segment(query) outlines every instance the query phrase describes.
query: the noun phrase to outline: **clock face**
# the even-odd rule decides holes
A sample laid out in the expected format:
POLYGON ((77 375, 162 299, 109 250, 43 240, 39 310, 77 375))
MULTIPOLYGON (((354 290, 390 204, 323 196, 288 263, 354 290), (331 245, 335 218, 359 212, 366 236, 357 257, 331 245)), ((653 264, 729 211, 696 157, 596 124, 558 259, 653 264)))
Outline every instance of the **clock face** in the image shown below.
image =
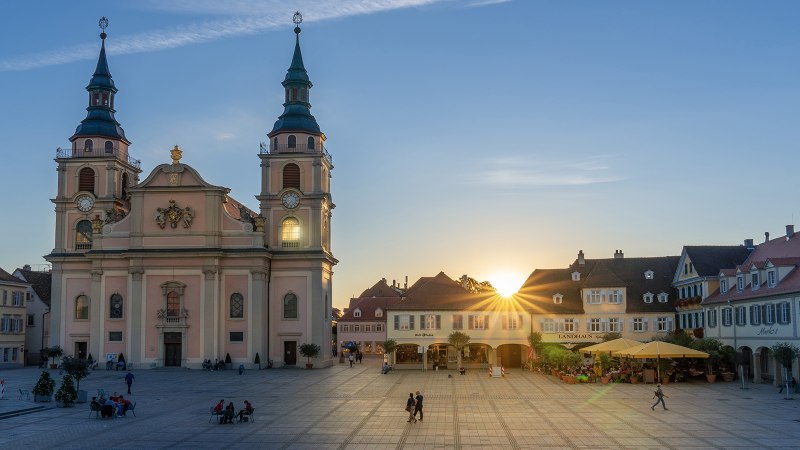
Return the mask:
POLYGON ((282 202, 284 206, 291 209, 296 207, 299 203, 300 199, 299 195, 293 192, 289 192, 284 194, 282 198, 282 202))
POLYGON ((86 212, 92 209, 94 202, 91 196, 86 195, 82 195, 77 198, 76 202, 77 206, 80 211, 86 212))

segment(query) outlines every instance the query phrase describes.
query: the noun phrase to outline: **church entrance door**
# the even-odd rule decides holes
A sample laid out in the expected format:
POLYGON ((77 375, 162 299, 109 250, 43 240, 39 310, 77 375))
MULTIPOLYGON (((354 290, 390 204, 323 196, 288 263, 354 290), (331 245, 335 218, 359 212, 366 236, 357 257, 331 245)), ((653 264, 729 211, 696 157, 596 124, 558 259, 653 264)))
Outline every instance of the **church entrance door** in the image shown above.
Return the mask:
POLYGON ((168 367, 181 367, 182 351, 182 334, 178 332, 164 332, 164 346, 165 344, 164 353, 164 365, 168 367))
POLYGON ((287 365, 296 365, 296 360, 297 356, 296 351, 297 346, 296 341, 284 341, 284 363, 287 365))

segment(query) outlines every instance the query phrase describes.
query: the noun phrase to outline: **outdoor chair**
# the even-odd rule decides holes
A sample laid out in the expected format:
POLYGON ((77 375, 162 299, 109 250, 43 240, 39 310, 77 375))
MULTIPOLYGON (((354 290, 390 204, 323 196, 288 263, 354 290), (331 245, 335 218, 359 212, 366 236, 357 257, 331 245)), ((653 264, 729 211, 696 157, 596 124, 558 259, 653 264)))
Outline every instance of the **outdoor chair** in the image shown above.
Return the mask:
POLYGON ((252 408, 254 409, 250 412, 246 412, 248 411, 243 412, 241 417, 243 418, 238 421, 240 422, 244 421, 242 419, 249 418, 247 420, 247 421, 252 422, 254 422, 254 414, 255 408, 252 408))
POLYGON ((98 398, 107 396, 106 395, 106 393, 103 388, 99 389, 98 388, 98 392, 97 396, 98 398))
POLYGON ((137 403, 135 401, 128 409, 123 412, 123 417, 127 418, 127 413, 129 412, 133 413, 133 416, 136 417, 135 408, 137 403))
POLYGON ((19 400, 22 400, 23 396, 30 400, 30 391, 19 388, 19 391, 20 395, 19 400))
POLYGON ((219 422, 219 419, 222 415, 222 411, 218 412, 215 412, 213 407, 214 406, 210 407, 210 411, 209 424, 212 420, 212 419, 216 417, 219 422))
POLYGON ((99 418, 101 406, 99 404, 91 403, 90 404, 90 413, 89 418, 91 418, 93 413, 95 417, 95 418, 99 418))

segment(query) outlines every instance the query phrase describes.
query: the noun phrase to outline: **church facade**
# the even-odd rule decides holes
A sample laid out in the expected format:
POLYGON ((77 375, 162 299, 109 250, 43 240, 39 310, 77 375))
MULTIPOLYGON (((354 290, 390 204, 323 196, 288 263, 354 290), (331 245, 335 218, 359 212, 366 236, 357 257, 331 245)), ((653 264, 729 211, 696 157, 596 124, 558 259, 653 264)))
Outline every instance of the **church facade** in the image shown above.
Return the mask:
MULTIPOLYGON (((55 246, 46 258, 52 265, 52 316, 50 344, 64 346, 65 354, 104 360, 122 356, 136 368, 170 367, 200 367, 204 360, 226 360, 249 367, 257 361, 265 368, 271 359, 277 364, 296 365, 299 345, 310 342, 328 350, 331 340, 332 268, 337 262, 330 248, 332 201, 330 186, 332 159, 324 145, 326 138, 310 111, 309 92, 312 85, 305 69, 299 43, 300 27, 295 27, 296 43, 291 64, 282 83, 285 91, 284 111, 275 123, 258 155, 260 162, 261 191, 255 196, 260 209, 254 212, 228 195, 229 189, 206 181, 194 168, 184 162, 183 152, 175 145, 166 161, 143 176, 141 165, 129 152, 131 144, 114 115, 116 89, 106 60, 104 31, 96 70, 87 88, 90 97, 86 116, 70 139, 71 148, 57 150, 58 189, 54 200, 56 215, 55 246)), ((318 368, 332 364, 330 352, 322 351, 313 361, 318 368)))

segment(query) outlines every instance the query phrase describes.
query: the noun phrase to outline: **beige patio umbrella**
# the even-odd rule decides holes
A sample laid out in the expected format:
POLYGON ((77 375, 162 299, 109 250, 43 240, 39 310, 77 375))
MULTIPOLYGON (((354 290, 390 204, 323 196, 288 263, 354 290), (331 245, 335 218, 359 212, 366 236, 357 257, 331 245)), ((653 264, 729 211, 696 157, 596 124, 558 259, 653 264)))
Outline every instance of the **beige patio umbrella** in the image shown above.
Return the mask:
POLYGON ((708 358, 709 354, 695 349, 661 341, 654 341, 643 344, 641 344, 631 347, 613 352, 614 355, 634 358, 638 359, 657 358, 657 366, 659 381, 660 379, 660 368, 658 362, 661 357, 668 358, 708 358))
POLYGON ((611 354, 616 351, 642 345, 642 342, 624 338, 616 339, 596 344, 583 348, 579 351, 586 353, 590 353, 596 355, 600 353, 606 353, 611 354))

